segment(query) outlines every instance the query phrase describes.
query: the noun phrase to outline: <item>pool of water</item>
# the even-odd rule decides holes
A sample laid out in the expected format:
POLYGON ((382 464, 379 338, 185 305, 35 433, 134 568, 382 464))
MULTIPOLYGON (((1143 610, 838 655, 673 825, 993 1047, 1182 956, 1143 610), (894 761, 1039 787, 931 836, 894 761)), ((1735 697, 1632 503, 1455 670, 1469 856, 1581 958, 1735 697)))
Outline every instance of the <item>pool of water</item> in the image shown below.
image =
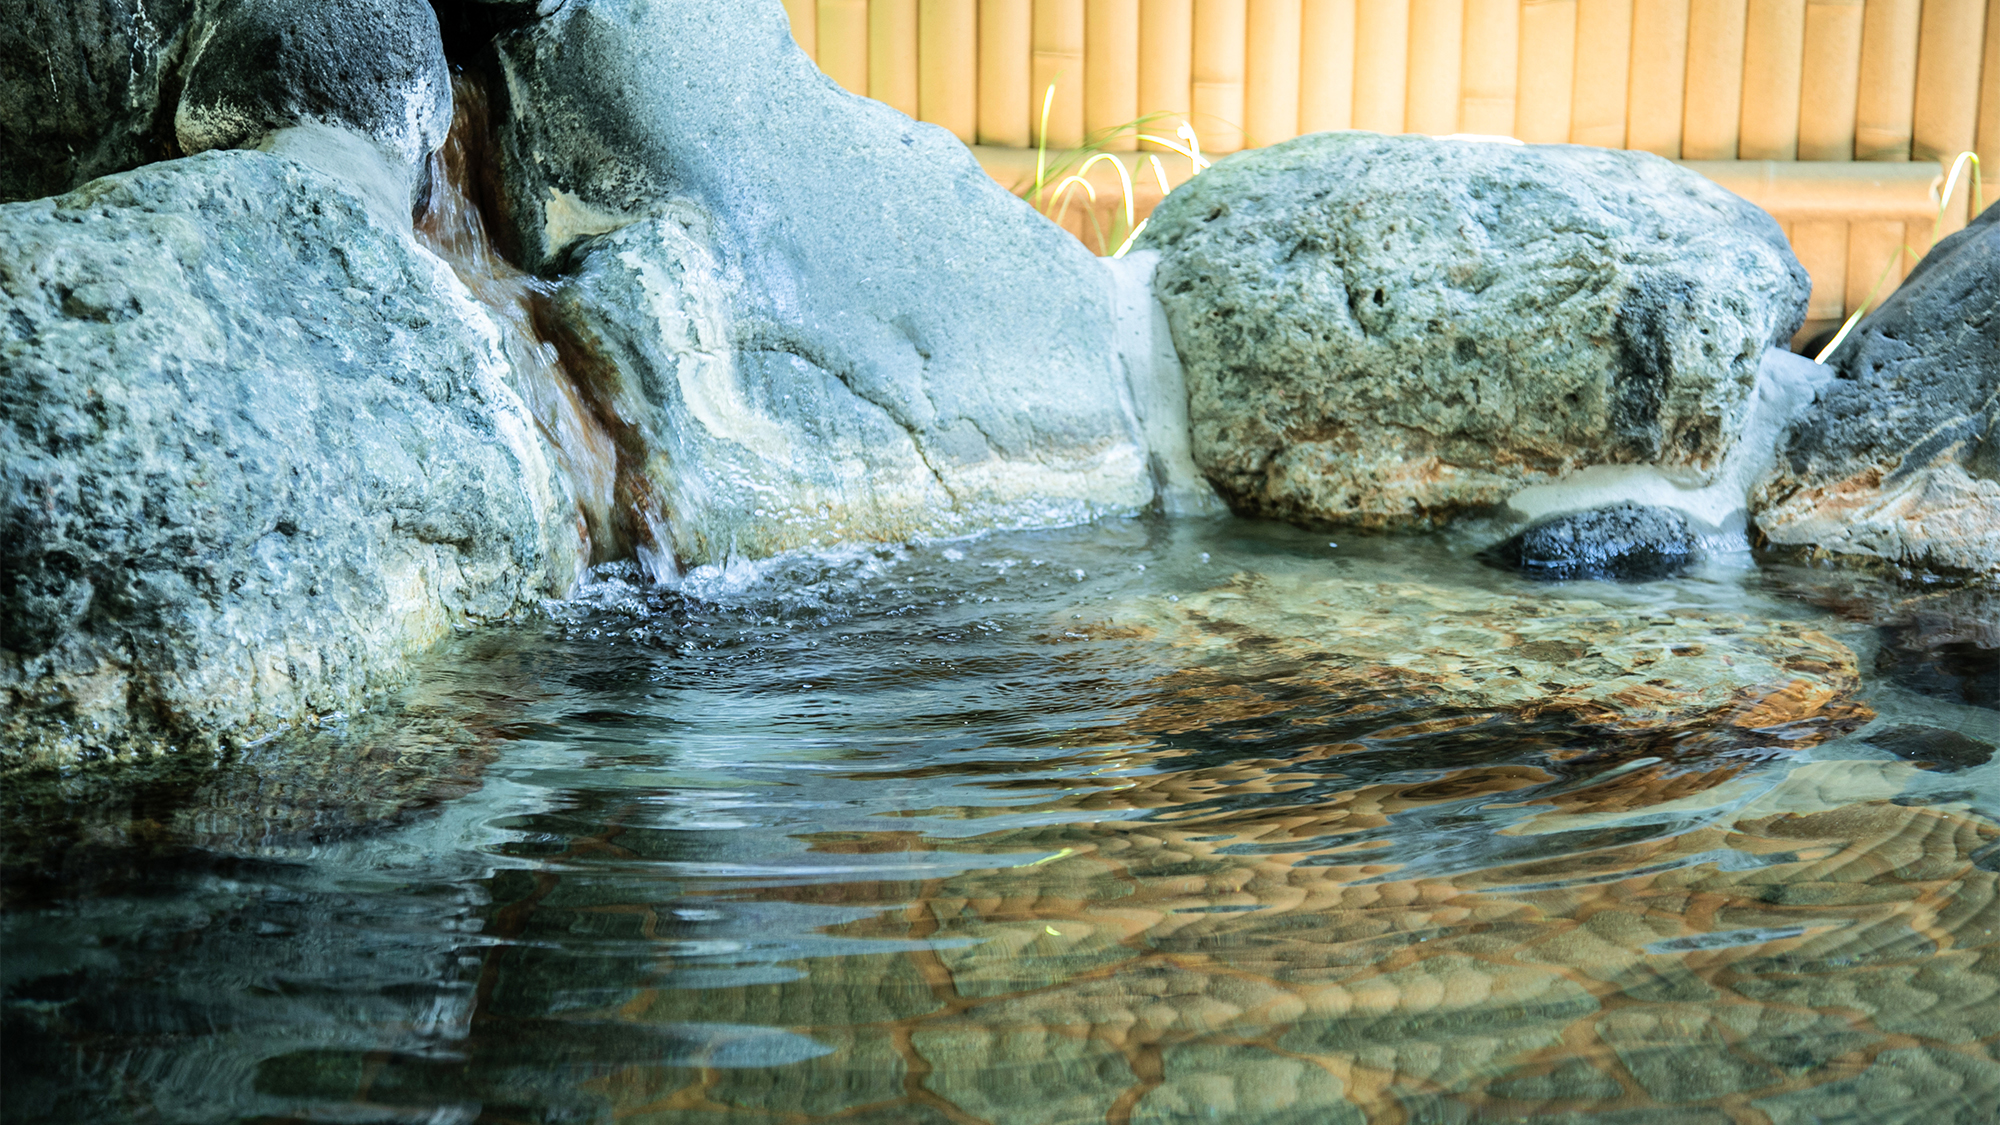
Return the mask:
POLYGON ((695 572, 671 590, 616 568, 537 619, 453 639, 390 706, 223 756, 9 779, 5 815, 4 1106, 7 1121, 272 1122, 1993 1122, 2000 1112, 2000 718, 1991 596, 1723 555, 1688 576, 1638 586, 1536 585, 1480 565, 1469 541, 1331 536, 1239 520, 1134 522, 839 552, 695 572))

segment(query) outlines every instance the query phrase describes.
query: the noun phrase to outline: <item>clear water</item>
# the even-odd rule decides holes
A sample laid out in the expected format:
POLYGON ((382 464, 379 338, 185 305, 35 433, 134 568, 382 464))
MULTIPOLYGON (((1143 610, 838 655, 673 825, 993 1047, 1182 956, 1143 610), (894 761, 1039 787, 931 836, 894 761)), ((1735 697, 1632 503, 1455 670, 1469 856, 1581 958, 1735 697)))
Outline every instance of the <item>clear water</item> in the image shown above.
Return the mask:
POLYGON ((1539 587, 1484 568, 1452 541, 1317 535, 1260 523, 1143 521, 843 553, 694 573, 675 591, 614 573, 539 619, 456 639, 391 708, 224 757, 10 781, 7 791, 3 1114, 8 1122, 1772 1122, 2000 1121, 2000 762, 1909 762, 1869 738, 1890 727, 1996 742, 1995 616, 1976 592, 1918 589, 1731 556, 1683 578, 1636 587, 1539 587), (1594 598, 1597 618, 1681 620, 1696 612, 1814 629, 1855 652, 1862 683, 1842 721, 1756 738, 1657 729, 1642 738, 1527 709, 1470 711, 1404 678, 1334 691, 1311 670, 1344 640, 1318 636, 1306 657, 1217 625, 1198 646, 1155 624, 1245 575, 1361 583, 1391 572, 1462 597, 1594 598))

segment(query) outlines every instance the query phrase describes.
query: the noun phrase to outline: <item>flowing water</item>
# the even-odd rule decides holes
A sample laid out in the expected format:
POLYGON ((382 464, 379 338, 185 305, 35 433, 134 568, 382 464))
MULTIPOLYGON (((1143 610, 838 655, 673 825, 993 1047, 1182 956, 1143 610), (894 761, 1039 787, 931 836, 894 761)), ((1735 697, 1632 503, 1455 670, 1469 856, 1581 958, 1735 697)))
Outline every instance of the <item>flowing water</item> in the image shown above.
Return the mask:
POLYGON ((455 638, 393 705, 290 742, 9 784, 6 801, 4 1118, 10 1122, 1769 1122, 1989 1122, 2000 1119, 2000 790, 1996 614, 1982 595, 1725 557, 1686 577, 1628 587, 1533 584, 1479 565, 1468 541, 1328 536, 1236 520, 1141 520, 698 569, 670 588, 615 564, 536 620, 455 638))

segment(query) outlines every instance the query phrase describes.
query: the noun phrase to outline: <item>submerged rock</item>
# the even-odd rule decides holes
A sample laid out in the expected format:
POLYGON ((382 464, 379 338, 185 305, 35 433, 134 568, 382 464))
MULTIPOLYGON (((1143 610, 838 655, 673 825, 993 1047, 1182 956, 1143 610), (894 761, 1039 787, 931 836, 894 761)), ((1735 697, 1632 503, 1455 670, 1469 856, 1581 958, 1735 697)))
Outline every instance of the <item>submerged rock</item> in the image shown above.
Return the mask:
POLYGON ((1490 550, 1494 559, 1529 576, 1553 580, 1593 578, 1635 580, 1669 577, 1692 563, 1698 555, 1697 542, 1684 515, 1669 509, 1625 503, 1552 518, 1532 525, 1490 550))
POLYGON ((1995 749, 1993 745, 1944 728, 1919 725, 1902 725, 1869 734, 1866 741, 1903 759, 1915 761, 1928 768, 1955 771, 1983 765, 1992 759, 1995 749))
POLYGON ((1756 489, 1756 526, 1770 542, 1946 572, 2000 574, 2000 207, 1989 208, 1967 228, 1939 242, 1880 309, 1861 322, 1829 363, 1836 375, 1793 431, 1774 468, 1756 489))
POLYGON ((684 563, 765 554, 813 543, 960 533, 985 527, 1062 524, 1145 506, 1155 494, 1146 451, 1114 346, 1111 278, 1084 249, 993 182, 950 134, 839 89, 793 43, 777 0, 720 5, 699 0, 605 0, 573 5, 497 41, 502 207, 526 265, 574 274, 556 313, 574 371, 586 372, 658 495, 670 551, 684 563))
POLYGON ((0 764, 66 763, 130 751, 241 742, 354 707, 399 676, 401 661, 460 623, 504 617, 568 586, 577 567, 573 506, 521 401, 508 387, 496 329, 445 266, 371 211, 346 181, 264 153, 215 152, 103 179, 61 198, 0 207, 0 764))
POLYGON ((1231 505, 1246 513, 1387 527, 1425 526, 1592 464, 1651 464, 1682 478, 1706 479, 1720 468, 1749 413, 1757 371, 1766 348, 1783 345, 1802 322, 1810 281, 1770 216, 1697 175, 1647 154, 1562 146, 1514 146, 1344 132, 1314 135, 1232 156, 1174 192, 1155 212, 1141 243, 1163 254, 1156 280, 1188 378, 1195 458, 1231 505))

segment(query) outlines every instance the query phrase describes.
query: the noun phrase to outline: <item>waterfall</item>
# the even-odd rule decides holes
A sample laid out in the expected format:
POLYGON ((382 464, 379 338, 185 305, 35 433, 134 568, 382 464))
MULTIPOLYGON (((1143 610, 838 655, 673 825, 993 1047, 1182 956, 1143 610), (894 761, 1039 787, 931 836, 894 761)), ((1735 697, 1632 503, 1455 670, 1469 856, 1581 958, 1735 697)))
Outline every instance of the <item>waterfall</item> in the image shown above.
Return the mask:
POLYGON ((454 118, 446 143, 430 157, 430 197, 415 229, 419 242, 449 265, 499 327, 513 384, 555 451, 559 470, 567 476, 576 497, 583 556, 590 564, 636 557, 657 582, 677 578, 665 517, 652 498, 653 489, 636 467, 644 457, 627 455, 586 386, 567 371, 549 326, 548 308, 560 284, 525 273, 506 260, 495 244, 482 203, 492 166, 488 153, 492 135, 488 93, 482 80, 461 73, 453 81, 454 118))

